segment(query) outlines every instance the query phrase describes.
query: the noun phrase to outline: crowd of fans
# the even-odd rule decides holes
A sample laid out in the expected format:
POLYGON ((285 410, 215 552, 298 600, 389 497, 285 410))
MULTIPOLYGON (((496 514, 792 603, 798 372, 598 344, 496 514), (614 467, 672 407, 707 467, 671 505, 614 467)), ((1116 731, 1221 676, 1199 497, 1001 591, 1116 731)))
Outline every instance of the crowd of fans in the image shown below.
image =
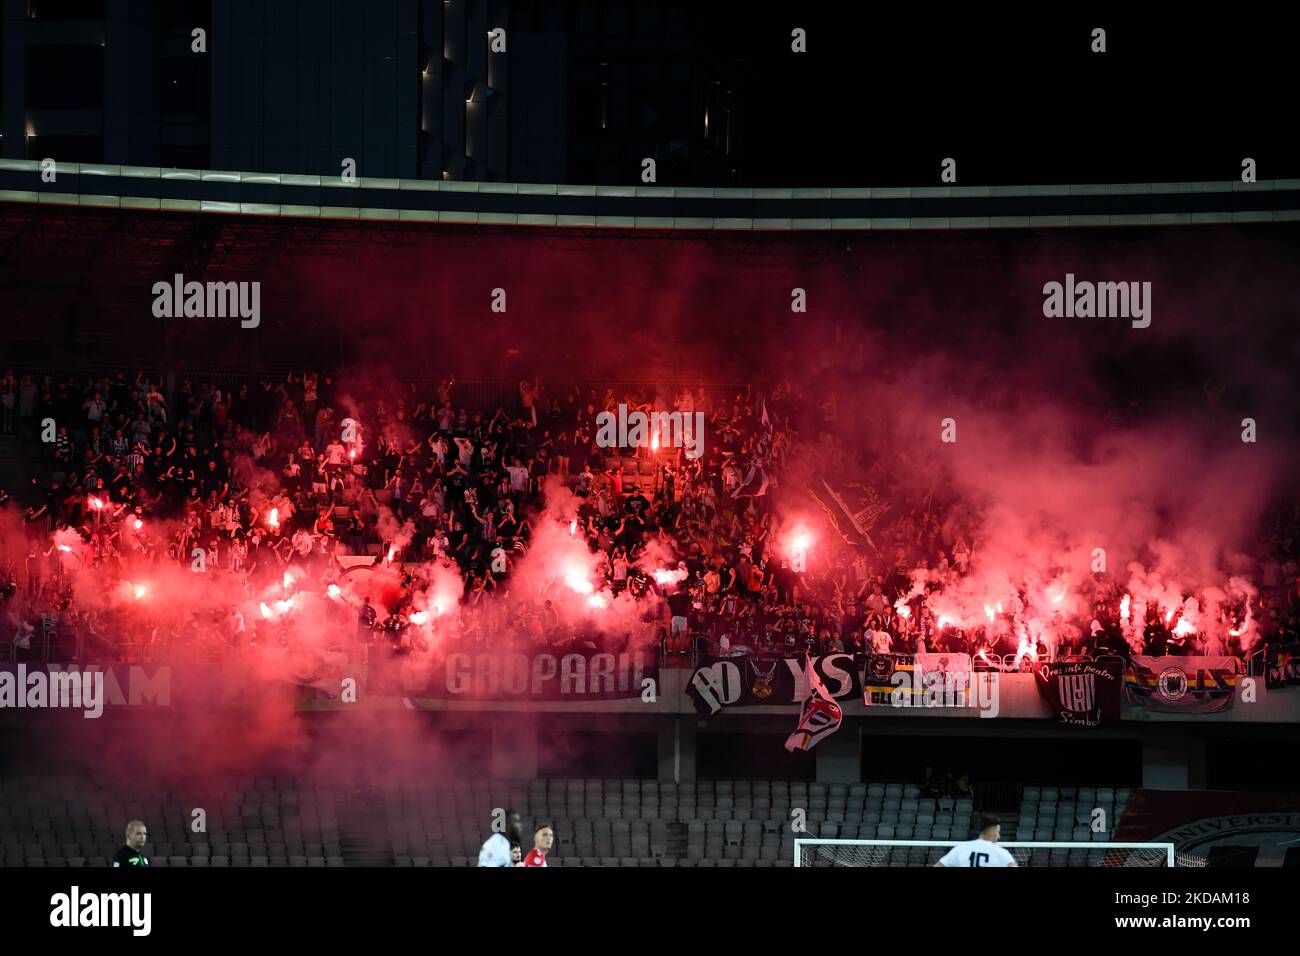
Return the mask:
MULTIPOLYGON (((870 436, 855 448, 833 437, 834 401, 788 389, 680 388, 665 401, 651 389, 623 390, 521 382, 501 404, 462 400, 456 380, 343 388, 328 375, 298 372, 223 387, 199 379, 161 380, 139 373, 80 379, 8 374, 0 382, 0 429, 38 451, 31 486, 16 504, 0 492, 0 509, 21 514, 24 554, 8 553, 0 591, 18 655, 72 646, 84 657, 121 660, 130 653, 165 654, 179 643, 212 651, 256 640, 256 623, 231 614, 160 629, 139 608, 116 620, 104 609, 78 606, 75 576, 90 566, 113 573, 165 561, 189 566, 199 551, 209 570, 237 577, 249 594, 295 565, 336 581, 341 556, 364 555, 414 568, 427 561, 454 567, 463 582, 456 639, 483 645, 597 646, 546 594, 513 586, 512 567, 530 547, 550 480, 568 487, 581 501, 573 529, 601 559, 597 587, 630 592, 642 602, 641 634, 667 651, 757 654, 967 652, 989 662, 1025 651, 1009 627, 940 627, 922 591, 903 603, 918 568, 965 575, 980 545, 965 509, 939 486, 920 496, 896 477, 906 458, 883 466, 870 436), (838 473, 870 474, 884 506, 866 541, 852 549, 827 534, 809 559, 781 544, 788 529, 773 505, 795 455, 838 473), (674 448, 609 449, 596 446, 597 415, 618 405, 704 414, 708 440, 699 459, 674 448), (641 558, 648 547, 677 565, 671 584, 656 580, 641 558)), ((1278 513, 1255 615, 1267 640, 1294 640, 1299 601, 1295 503, 1278 513)), ((1029 652, 1040 657, 1128 653, 1119 625, 1119 583, 1098 575, 1091 621, 1066 622, 1029 652)), ((382 635, 398 651, 409 649, 410 604, 401 594, 390 608, 359 607, 363 643, 382 635)), ((1152 607, 1145 631, 1148 653, 1238 653, 1217 637, 1175 635, 1152 607)), ((404 577, 404 596, 423 585, 421 570, 404 577)))
MULTIPOLYGON (((833 560, 829 569, 819 574, 797 574, 780 558, 756 574, 753 559, 742 555, 734 566, 718 562, 691 577, 696 583, 693 620, 705 629, 720 652, 798 655, 803 653, 904 654, 939 652, 972 654, 978 667, 1029 666, 1035 661, 1116 655, 1126 657, 1133 651, 1123 632, 1121 583, 1101 575, 1089 581, 1093 616, 1088 621, 1063 619, 1024 640, 1009 609, 993 613, 988 624, 969 628, 943 622, 927 601, 930 585, 905 602, 916 569, 954 569, 959 577, 970 563, 971 544, 963 535, 950 544, 936 533, 937 516, 911 512, 894 525, 891 557, 873 560, 864 554, 833 560)), ((1141 631, 1144 654, 1155 655, 1244 655, 1240 638, 1202 631, 1180 635, 1154 603, 1146 609, 1141 631)), ((1300 595, 1293 574, 1290 588, 1264 589, 1253 612, 1259 616, 1262 638, 1272 642, 1296 640, 1300 595)), ((1240 612, 1225 625, 1240 625, 1240 612)))
MULTIPOLYGON (((89 381, 8 375, 0 384, 1 430, 18 433, 39 458, 22 518, 26 552, 5 561, 6 608, 19 651, 75 632, 81 654, 119 658, 130 647, 164 654, 174 643, 238 643, 255 626, 233 610, 230 619, 187 621, 183 628, 153 628, 146 604, 114 617, 108 609, 81 607, 75 597, 75 578, 89 568, 123 575, 166 561, 187 567, 200 552, 207 572, 237 576, 250 596, 292 566, 337 570, 337 557, 366 554, 413 569, 403 578, 407 597, 424 582, 418 565, 430 561, 453 567, 464 582, 456 636, 477 643, 591 644, 561 614, 558 601, 511 589, 512 565, 529 548, 549 477, 569 486, 583 503, 577 515, 591 547, 607 556, 601 569, 610 590, 659 597, 659 588, 634 561, 652 535, 682 544, 722 519, 718 501, 734 488, 735 458, 748 456, 755 422, 749 395, 713 405, 703 389, 675 396, 678 409, 707 410, 714 442, 708 459, 691 460, 674 448, 652 457, 627 448, 625 460, 595 446, 595 415, 622 400, 647 409, 653 397, 577 388, 544 390, 537 381, 521 381, 509 407, 480 407, 454 402, 455 380, 441 381, 424 392, 415 384, 402 382, 355 404, 330 377, 308 372, 223 387, 183 378, 168 390, 164 381, 122 373, 89 381)), ((378 609, 367 600, 359 610, 364 631, 384 631, 401 648, 412 609, 400 595, 393 606, 378 609)), ((654 632, 654 602, 648 602, 646 628, 654 632)), ((780 461, 780 444, 769 455, 780 461)))

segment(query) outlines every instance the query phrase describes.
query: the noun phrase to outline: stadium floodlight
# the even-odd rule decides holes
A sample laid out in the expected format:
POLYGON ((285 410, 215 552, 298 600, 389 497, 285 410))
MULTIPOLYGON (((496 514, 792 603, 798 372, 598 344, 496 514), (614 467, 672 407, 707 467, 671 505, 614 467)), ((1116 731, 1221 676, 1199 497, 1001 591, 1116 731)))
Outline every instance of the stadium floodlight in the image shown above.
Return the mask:
MULTIPOLYGON (((1087 867, 1165 867, 1205 865, 1202 859, 1175 853, 1174 844, 1141 842, 1000 842, 996 844, 1010 851, 1018 866, 1087 867)), ((796 839, 794 846, 794 867, 819 867, 928 866, 939 859, 959 841, 863 839, 796 839)))

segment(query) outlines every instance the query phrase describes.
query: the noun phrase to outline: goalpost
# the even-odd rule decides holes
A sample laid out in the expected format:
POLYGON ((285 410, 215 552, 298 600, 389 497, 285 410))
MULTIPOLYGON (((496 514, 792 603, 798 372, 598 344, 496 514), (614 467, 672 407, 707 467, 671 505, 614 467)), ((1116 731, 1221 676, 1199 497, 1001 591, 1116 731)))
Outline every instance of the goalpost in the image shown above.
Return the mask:
MULTIPOLYGON (((998 842, 1010 852, 1018 866, 1089 867, 1164 867, 1204 865, 1203 859, 1176 855, 1173 843, 1033 842, 998 842)), ((794 867, 814 867, 927 866, 938 860, 959 841, 819 839, 796 839, 794 846, 794 867)))

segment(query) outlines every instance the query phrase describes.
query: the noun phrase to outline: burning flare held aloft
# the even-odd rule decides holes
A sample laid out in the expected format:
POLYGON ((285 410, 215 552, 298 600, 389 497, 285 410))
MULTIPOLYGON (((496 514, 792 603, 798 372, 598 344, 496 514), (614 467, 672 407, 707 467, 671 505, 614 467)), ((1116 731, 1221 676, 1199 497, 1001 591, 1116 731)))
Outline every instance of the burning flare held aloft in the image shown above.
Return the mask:
POLYGON ((1017 659, 1056 654, 1065 647, 1081 649, 1085 633, 1102 647, 1122 639, 1132 653, 1145 653, 1161 636, 1191 653, 1248 653, 1258 636, 1254 607, 1258 593, 1246 579, 1230 575, 1222 584, 1192 588, 1179 584, 1171 574, 1152 572, 1135 562, 1129 565, 1127 580, 1117 581, 1095 572, 1082 574, 1058 567, 1040 568, 1031 563, 1017 563, 1015 571, 976 564, 968 572, 947 566, 915 568, 910 574, 910 587, 898 593, 892 604, 901 632, 960 629, 973 640, 1016 651, 1017 659))

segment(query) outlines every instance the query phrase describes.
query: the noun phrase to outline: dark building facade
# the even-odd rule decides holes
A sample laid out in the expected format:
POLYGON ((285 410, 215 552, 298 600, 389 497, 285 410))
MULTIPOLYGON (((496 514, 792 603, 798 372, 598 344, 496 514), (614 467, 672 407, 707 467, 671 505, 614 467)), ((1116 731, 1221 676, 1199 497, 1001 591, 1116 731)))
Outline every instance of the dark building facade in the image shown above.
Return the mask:
POLYGON ((1092 19, 1045 22, 981 10, 946 12, 810 4, 783 9, 719 0, 365 0, 0 0, 0 155, 6 158, 340 176, 346 160, 359 178, 640 186, 644 159, 656 160, 655 185, 710 187, 851 187, 1224 181, 1240 178, 1244 159, 1257 163, 1260 181, 1300 175, 1300 126, 1277 121, 1291 107, 1287 66, 1300 56, 1300 39, 1291 32, 1133 13, 1105 18, 1110 44, 1104 54, 1092 50, 1092 19))
POLYGON ((60 3, 0 0, 3 90, 0 150, 5 158, 342 176, 346 162, 358 177, 617 184, 640 181, 642 159, 655 158, 658 182, 731 184, 736 176, 727 157, 733 137, 730 102, 737 92, 713 63, 715 52, 692 27, 685 5, 598 3, 507 4, 501 0, 282 0, 82 0, 60 3))

